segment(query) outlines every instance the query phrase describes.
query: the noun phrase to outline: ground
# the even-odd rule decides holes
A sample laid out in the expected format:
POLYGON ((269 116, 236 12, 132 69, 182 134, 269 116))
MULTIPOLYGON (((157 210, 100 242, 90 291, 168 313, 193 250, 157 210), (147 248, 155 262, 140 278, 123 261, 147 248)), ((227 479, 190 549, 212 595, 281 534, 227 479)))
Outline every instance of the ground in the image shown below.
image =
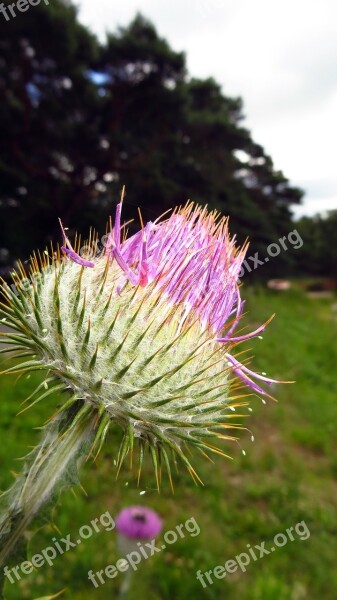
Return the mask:
MULTIPOLYGON (((55 529, 46 526, 35 534, 31 543, 31 555, 70 533, 73 540, 81 527, 108 510, 113 517, 125 505, 145 504, 157 510, 164 519, 164 533, 193 517, 200 528, 200 534, 193 537, 188 533, 142 564, 135 574, 129 599, 182 600, 188 597, 233 600, 316 600, 323 595, 325 600, 335 600, 337 585, 336 557, 337 553, 337 458, 336 449, 337 397, 336 370, 337 358, 335 298, 308 298, 298 285, 286 292, 268 292, 259 288, 248 288, 245 323, 252 327, 277 313, 262 338, 244 344, 254 358, 252 363, 256 369, 278 379, 297 381, 293 384, 275 386, 272 391, 278 402, 268 400, 266 406, 255 396, 251 397, 252 414, 246 426, 254 433, 255 441, 251 442, 251 432, 243 432, 239 446, 233 444, 227 448, 234 460, 216 457, 213 464, 196 454, 194 463, 205 485, 198 488, 182 469, 175 477, 175 495, 171 493, 167 482, 158 496, 150 463, 146 466, 138 490, 133 476, 125 468, 115 482, 115 432, 107 442, 104 450, 95 464, 88 462, 82 471, 81 482, 86 493, 78 486, 75 496, 70 490, 63 493, 55 511, 55 529), (196 570, 209 571, 251 548, 264 542, 267 548, 273 546, 273 536, 303 521, 310 535, 300 536, 249 564, 245 573, 238 570, 204 588, 196 578, 196 570)), ((102 600, 116 596, 122 580, 122 574, 95 589, 88 580, 88 570, 98 571, 119 560, 115 531, 101 530, 75 548, 56 558, 53 567, 42 567, 31 575, 22 576, 20 582, 7 585, 7 600, 32 599, 65 589, 61 598, 79 600, 84 598, 102 600)), ((15 383, 14 377, 2 376, 0 380, 0 488, 5 489, 13 479, 11 472, 20 470, 19 458, 38 440, 39 433, 35 428, 51 413, 51 405, 36 406, 16 418, 20 403, 36 385, 36 377, 15 383)))

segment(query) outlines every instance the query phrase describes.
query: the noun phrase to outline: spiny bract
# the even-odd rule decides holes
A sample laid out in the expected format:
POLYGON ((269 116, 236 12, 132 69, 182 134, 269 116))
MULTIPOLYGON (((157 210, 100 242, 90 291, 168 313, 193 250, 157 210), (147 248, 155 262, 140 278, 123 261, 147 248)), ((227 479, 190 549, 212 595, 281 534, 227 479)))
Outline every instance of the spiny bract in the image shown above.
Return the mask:
POLYGON ((238 278, 246 248, 239 250, 229 236, 226 219, 190 203, 185 208, 175 210, 167 220, 150 222, 131 238, 121 240, 121 201, 117 208, 114 226, 106 237, 103 250, 98 254, 97 239, 92 239, 81 250, 79 240, 73 249, 63 228, 64 246, 50 257, 45 253, 32 258, 29 279, 20 263, 14 286, 3 285, 5 321, 17 332, 8 334, 7 341, 20 356, 27 355, 28 360, 12 368, 13 373, 45 368, 48 378, 36 391, 42 393, 33 403, 48 398, 56 391, 70 391, 61 410, 77 405, 76 419, 96 413, 93 450, 98 453, 112 423, 118 423, 124 432, 118 456, 118 471, 128 453, 132 456, 134 440, 138 439, 140 468, 147 445, 150 452, 158 480, 161 464, 165 464, 171 481, 170 458, 179 456, 196 480, 197 476, 186 455, 186 446, 194 446, 203 453, 208 451, 224 454, 213 442, 212 438, 237 439, 227 431, 243 428, 234 422, 236 408, 248 406, 244 389, 247 383, 256 393, 267 394, 252 378, 258 378, 269 384, 273 381, 253 373, 230 353, 233 346, 262 332, 266 323, 249 335, 232 336, 243 310, 238 284, 238 278))

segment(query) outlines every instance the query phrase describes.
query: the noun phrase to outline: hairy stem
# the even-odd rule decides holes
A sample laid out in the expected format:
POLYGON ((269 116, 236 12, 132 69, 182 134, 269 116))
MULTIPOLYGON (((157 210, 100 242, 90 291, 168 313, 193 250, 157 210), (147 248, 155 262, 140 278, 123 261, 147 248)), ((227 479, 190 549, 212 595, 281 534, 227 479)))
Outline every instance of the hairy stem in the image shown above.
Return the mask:
POLYGON ((95 426, 95 417, 92 411, 83 411, 78 406, 75 411, 71 409, 55 418, 46 426, 43 437, 40 443, 31 454, 22 472, 11 489, 3 497, 5 504, 4 509, 0 517, 0 566, 4 565, 15 553, 16 548, 29 524, 52 499, 56 496, 56 492, 66 483, 68 483, 72 473, 76 473, 79 459, 83 456, 93 437, 95 426))

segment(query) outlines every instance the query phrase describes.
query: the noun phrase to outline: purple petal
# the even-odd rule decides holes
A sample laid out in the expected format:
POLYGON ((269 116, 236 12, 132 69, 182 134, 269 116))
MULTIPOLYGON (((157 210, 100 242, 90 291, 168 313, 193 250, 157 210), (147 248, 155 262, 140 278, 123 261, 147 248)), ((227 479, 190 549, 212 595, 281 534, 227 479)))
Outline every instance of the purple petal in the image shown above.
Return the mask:
POLYGON ((89 267, 93 268, 96 264, 92 262, 85 259, 84 259, 79 255, 72 249, 70 249, 64 246, 60 247, 72 261, 82 266, 89 267))

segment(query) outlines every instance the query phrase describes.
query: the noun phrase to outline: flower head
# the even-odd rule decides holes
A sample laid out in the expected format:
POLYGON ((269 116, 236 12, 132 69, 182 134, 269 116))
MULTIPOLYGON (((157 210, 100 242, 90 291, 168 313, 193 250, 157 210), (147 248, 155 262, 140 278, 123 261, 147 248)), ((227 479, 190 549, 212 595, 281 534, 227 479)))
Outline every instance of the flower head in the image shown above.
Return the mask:
POLYGON ((123 509, 118 515, 116 519, 116 528, 118 532, 131 539, 154 539, 160 532, 162 528, 162 521, 158 514, 153 510, 143 506, 132 506, 123 509))
MULTIPOLYGON (((197 476, 186 454, 186 446, 193 447, 204 453, 213 452, 226 455, 213 441, 237 439, 235 433, 244 426, 233 421, 240 406, 238 417, 244 416, 247 403, 246 385, 263 396, 268 394, 256 380, 269 384, 274 381, 252 372, 232 354, 233 347, 245 340, 260 334, 266 323, 250 334, 233 335, 244 309, 237 282, 246 248, 239 249, 229 235, 227 219, 191 203, 177 210, 166 220, 149 222, 130 238, 125 237, 121 220, 122 200, 117 207, 115 221, 107 237, 104 252, 97 254, 97 239, 88 240, 89 253, 81 252, 78 241, 73 248, 63 228, 64 246, 51 257, 33 255, 28 286, 23 265, 17 277, 17 295, 7 286, 2 287, 7 303, 6 320, 16 331, 7 338, 22 355, 22 347, 32 358, 20 366, 20 370, 47 369, 48 384, 57 381, 56 389, 70 392, 61 410, 81 402, 80 414, 97 413, 96 432, 92 451, 99 452, 111 424, 118 423, 124 432, 118 456, 118 472, 127 454, 132 458, 135 442, 139 445, 139 475, 145 450, 149 450, 159 485, 161 465, 165 465, 171 481, 171 456, 180 457, 193 477, 197 476)), ((56 388, 50 386, 34 403, 50 396, 56 388)))

